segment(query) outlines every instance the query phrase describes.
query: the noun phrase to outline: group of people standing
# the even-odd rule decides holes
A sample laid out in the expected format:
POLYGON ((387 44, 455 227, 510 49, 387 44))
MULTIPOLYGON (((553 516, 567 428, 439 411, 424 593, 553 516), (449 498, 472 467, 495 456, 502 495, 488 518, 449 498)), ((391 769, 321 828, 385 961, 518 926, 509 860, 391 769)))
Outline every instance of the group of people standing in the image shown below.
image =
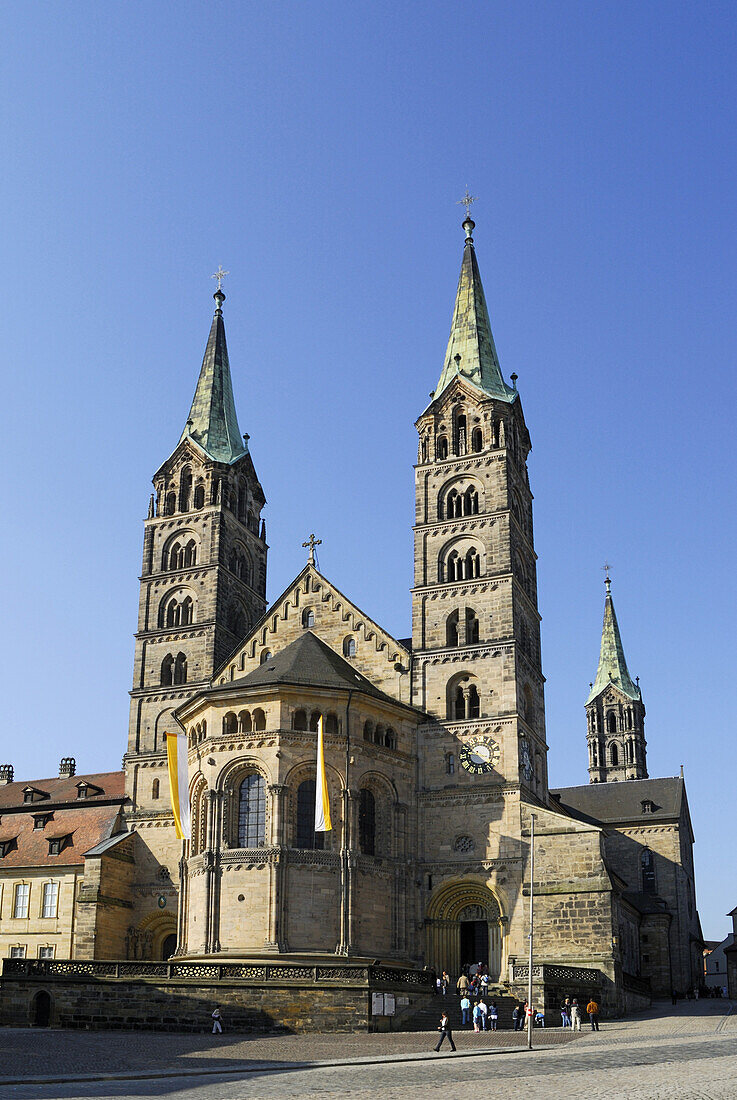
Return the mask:
MULTIPOLYGON (((574 1030, 581 1030, 582 1016, 581 1008, 576 998, 565 998, 560 1007, 561 1020, 563 1028, 569 1027, 574 1030)), ((592 1031, 599 1031, 598 1017, 600 1012, 598 1004, 592 997, 586 1007, 586 1011, 592 1031)))

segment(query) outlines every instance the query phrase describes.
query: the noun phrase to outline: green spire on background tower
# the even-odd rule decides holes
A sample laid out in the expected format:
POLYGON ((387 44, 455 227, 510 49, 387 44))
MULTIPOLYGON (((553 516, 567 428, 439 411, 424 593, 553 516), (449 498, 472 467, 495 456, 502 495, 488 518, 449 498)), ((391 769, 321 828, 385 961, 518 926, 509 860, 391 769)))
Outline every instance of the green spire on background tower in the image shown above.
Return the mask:
POLYGON ((633 700, 641 700, 640 688, 632 681, 627 666, 615 611, 611 594, 611 581, 608 574, 609 567, 606 565, 606 596, 599 663, 595 679, 587 701, 587 705, 611 684, 618 688, 633 700))
POLYGON ((187 423, 180 440, 190 437, 215 461, 231 464, 247 452, 239 429, 233 395, 222 309, 225 296, 221 288, 221 281, 226 273, 220 269, 214 277, 218 279, 218 288, 214 295, 216 306, 198 381, 187 423))

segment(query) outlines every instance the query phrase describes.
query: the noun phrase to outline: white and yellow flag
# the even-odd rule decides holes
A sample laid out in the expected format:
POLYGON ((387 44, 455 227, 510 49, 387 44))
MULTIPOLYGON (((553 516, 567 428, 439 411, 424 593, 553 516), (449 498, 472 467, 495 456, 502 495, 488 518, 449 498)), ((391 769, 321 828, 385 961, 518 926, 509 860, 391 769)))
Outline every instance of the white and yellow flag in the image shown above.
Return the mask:
POLYGON ((185 733, 180 733, 167 733, 166 740, 169 780, 172 806, 175 822, 176 835, 178 839, 191 839, 191 820, 189 796, 188 755, 187 737, 185 733))
POLYGON ((330 813, 328 789, 324 756, 323 719, 321 714, 318 725, 317 761, 315 811, 315 832, 323 832, 332 830, 330 813))

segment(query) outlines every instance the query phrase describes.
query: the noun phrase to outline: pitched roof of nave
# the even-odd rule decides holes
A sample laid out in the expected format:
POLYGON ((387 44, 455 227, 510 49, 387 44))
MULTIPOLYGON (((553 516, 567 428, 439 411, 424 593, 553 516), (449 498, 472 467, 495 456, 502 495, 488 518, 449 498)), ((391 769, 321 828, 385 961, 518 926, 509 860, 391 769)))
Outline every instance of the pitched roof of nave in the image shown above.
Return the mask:
POLYGON ((611 582, 607 574, 605 605, 599 662, 595 679, 587 700, 587 705, 608 687, 612 685, 622 691, 625 695, 634 700, 641 700, 641 690, 632 680, 628 670, 619 628, 611 594, 611 582))
POLYGON ((283 684, 304 687, 317 687, 335 690, 359 692, 389 704, 415 710, 382 691, 309 629, 263 664, 244 676, 207 689, 206 694, 228 692, 238 688, 257 689, 283 684))
POLYGON ((219 288, 214 297, 217 303, 189 416, 180 441, 190 436, 213 461, 231 464, 248 452, 239 428, 233 394, 222 308, 225 295, 219 288))
POLYGON ((636 822, 641 825, 675 819, 680 816, 686 796, 684 780, 679 777, 661 778, 602 783, 593 783, 550 791, 551 798, 574 817, 596 824, 610 825, 636 822), (649 803, 652 808, 645 810, 642 803, 649 803))
POLYGON ((468 216, 463 224, 466 234, 462 264, 457 290, 449 340, 443 368, 434 396, 436 400, 456 376, 465 379, 491 397, 511 403, 517 398, 517 391, 504 382, 495 346, 472 236, 475 224, 468 216))

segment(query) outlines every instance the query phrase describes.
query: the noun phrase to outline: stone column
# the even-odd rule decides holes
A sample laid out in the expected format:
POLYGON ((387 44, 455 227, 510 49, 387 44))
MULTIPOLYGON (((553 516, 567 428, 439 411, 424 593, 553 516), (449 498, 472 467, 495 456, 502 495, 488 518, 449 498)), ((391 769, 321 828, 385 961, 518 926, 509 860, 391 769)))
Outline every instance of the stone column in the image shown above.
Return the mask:
POLYGON ((274 784, 269 787, 271 798, 271 825, 270 829, 271 847, 274 850, 269 859, 269 898, 267 934, 264 946, 281 951, 287 951, 284 907, 286 864, 284 846, 284 801, 287 790, 286 785, 274 784))

